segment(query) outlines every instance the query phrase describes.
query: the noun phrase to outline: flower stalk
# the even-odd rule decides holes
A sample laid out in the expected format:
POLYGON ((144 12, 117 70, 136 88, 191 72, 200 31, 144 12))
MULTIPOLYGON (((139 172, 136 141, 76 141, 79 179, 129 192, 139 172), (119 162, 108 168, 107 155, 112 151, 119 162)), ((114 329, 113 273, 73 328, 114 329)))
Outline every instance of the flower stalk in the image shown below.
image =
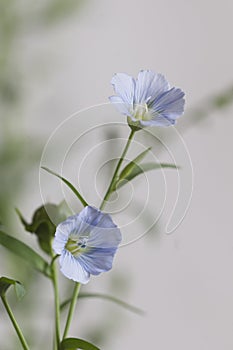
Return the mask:
POLYGON ((63 339, 65 339, 68 333, 73 316, 75 308, 79 293, 81 286, 81 284, 79 283, 75 283, 75 285, 72 298, 70 305, 70 307, 68 312, 67 319, 63 335, 63 339))
POLYGON ((53 259, 52 262, 51 266, 52 268, 52 279, 54 292, 55 310, 55 328, 56 346, 56 350, 59 350, 60 344, 60 303, 59 299, 58 282, 57 271, 55 263, 55 259, 53 259))
POLYGON ((114 186, 118 175, 119 170, 126 154, 128 150, 132 140, 136 131, 135 130, 131 130, 131 131, 124 149, 120 158, 115 169, 112 179, 107 190, 103 200, 100 206, 100 210, 102 210, 106 204, 107 201, 113 191, 114 186))

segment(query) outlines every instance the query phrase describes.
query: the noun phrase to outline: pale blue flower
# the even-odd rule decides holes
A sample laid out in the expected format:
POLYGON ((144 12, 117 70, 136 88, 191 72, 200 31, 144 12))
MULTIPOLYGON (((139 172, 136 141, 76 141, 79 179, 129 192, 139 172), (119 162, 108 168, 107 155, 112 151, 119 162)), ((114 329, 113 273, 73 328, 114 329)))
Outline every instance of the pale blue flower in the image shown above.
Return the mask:
POLYGON ((55 237, 53 244, 53 248, 56 253, 60 255, 59 259, 61 271, 66 277, 80 283, 85 284, 89 281, 91 275, 97 275, 111 269, 114 256, 121 241, 121 232, 113 222, 109 214, 106 214, 95 208, 87 205, 80 213, 70 217, 66 220, 58 225, 56 230, 55 237))
POLYGON ((175 87, 171 88, 164 76, 148 70, 143 70, 139 72, 137 79, 123 73, 118 73, 114 75, 111 81, 115 91, 116 95, 109 98, 112 103, 116 104, 117 109, 123 114, 127 116, 129 125, 137 128, 151 126, 169 126, 175 124, 176 120, 184 111, 184 92, 180 89, 175 87))

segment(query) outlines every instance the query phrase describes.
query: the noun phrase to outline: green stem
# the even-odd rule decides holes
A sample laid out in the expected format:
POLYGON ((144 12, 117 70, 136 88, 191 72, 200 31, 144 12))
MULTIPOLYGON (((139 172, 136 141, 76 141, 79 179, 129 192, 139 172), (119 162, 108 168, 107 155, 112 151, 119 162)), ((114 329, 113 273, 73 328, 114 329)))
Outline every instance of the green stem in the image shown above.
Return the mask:
POLYGON ((127 152, 133 137, 135 132, 134 130, 131 130, 130 134, 127 141, 126 145, 118 162, 115 170, 111 181, 109 186, 107 190, 103 200, 100 206, 100 210, 102 210, 104 207, 106 203, 112 192, 112 189, 118 174, 118 172, 120 168, 125 156, 127 152))
POLYGON ((25 350, 29 350, 29 346, 28 346, 26 341, 18 324, 8 303, 5 297, 6 296, 2 296, 1 298, 7 312, 15 330, 21 343, 23 349, 25 350))
POLYGON ((75 285, 71 302, 68 314, 63 336, 63 339, 65 339, 69 330, 70 325, 71 323, 75 308, 76 303, 81 286, 81 284, 79 283, 75 283, 75 285))
POLYGON ((52 278, 54 291, 55 305, 55 325, 56 343, 56 349, 59 350, 60 344, 60 304, 59 299, 58 284, 57 271, 55 263, 55 258, 52 262, 52 278))

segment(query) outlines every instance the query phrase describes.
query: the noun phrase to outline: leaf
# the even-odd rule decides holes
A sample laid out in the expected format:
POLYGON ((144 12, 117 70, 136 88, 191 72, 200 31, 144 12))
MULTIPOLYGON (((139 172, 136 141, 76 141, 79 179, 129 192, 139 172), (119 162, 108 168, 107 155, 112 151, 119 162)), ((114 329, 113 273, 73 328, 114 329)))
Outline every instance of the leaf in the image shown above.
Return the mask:
POLYGON ((18 209, 16 209, 18 215, 26 231, 33 233, 37 236, 39 245, 41 249, 45 252, 50 255, 52 255, 52 252, 51 241, 55 233, 56 227, 50 219, 50 218, 47 212, 47 209, 52 209, 53 204, 47 204, 47 208, 44 206, 42 206, 36 210, 33 216, 31 224, 27 223, 18 209))
POLYGON ((24 243, 13 237, 0 230, 0 244, 9 250, 13 253, 22 258, 30 264, 33 268, 42 273, 47 277, 51 277, 51 270, 49 264, 38 254, 28 246, 24 243))
POLYGON ((92 344, 82 339, 72 338, 65 338, 61 343, 61 349, 63 350, 70 349, 75 350, 73 349, 91 350, 100 350, 99 348, 92 344))
POLYGON ((52 255, 51 242, 56 230, 56 225, 65 220, 72 214, 64 201, 63 201, 58 205, 47 203, 43 206, 39 207, 35 212, 33 216, 31 224, 27 223, 18 209, 16 209, 18 215, 21 221, 24 226, 26 231, 36 234, 38 239, 39 244, 42 249, 43 250, 50 255, 52 255))
MULTIPOLYGON (((78 298, 80 299, 83 298, 97 298, 107 300, 112 302, 128 310, 137 314, 142 315, 145 313, 144 311, 119 299, 109 295, 100 293, 80 293, 78 298)), ((62 303, 61 308, 61 310, 71 302, 71 299, 69 299, 62 303)))
POLYGON ((31 224, 27 223, 18 209, 16 211, 26 231, 33 233, 37 236, 39 245, 42 250, 51 256, 52 254, 52 248, 51 243, 55 233, 56 229, 56 225, 65 220, 71 213, 65 203, 66 202, 62 202, 58 205, 47 203, 43 206, 39 207, 35 212, 33 216, 31 224))
POLYGON ((124 168, 119 176, 119 181, 128 177, 133 170, 135 166, 143 160, 147 154, 151 149, 151 147, 141 153, 134 159, 124 168))
POLYGON ((51 174, 57 177, 63 181, 73 192, 79 199, 85 208, 86 205, 87 207, 88 205, 88 204, 81 195, 78 191, 67 179, 63 177, 46 167, 42 166, 41 168, 51 174))
POLYGON ((19 301, 20 300, 21 300, 25 294, 25 290, 24 287, 19 281, 5 277, 1 277, 0 280, 0 296, 3 297, 4 297, 6 292, 7 292, 8 288, 13 285, 15 290, 16 295, 19 301))
POLYGON ((127 182, 132 180, 133 179, 137 176, 143 173, 148 171, 153 170, 164 168, 169 168, 178 169, 179 167, 173 164, 165 163, 154 163, 150 162, 152 163, 147 163, 139 165, 134 163, 134 165, 131 169, 130 173, 126 174, 126 176, 122 176, 122 173, 121 173, 115 188, 119 188, 126 184, 127 182))

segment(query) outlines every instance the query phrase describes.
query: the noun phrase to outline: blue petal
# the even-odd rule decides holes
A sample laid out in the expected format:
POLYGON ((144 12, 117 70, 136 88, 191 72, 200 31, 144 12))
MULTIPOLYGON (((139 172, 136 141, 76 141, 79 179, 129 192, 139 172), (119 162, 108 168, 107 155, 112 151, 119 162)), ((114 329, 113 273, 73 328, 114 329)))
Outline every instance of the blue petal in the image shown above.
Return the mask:
POLYGON ((170 119, 162 115, 158 114, 157 115, 153 117, 153 119, 146 121, 141 120, 139 121, 142 127, 156 126, 160 126, 165 127, 170 126, 175 124, 175 120, 174 119, 170 119))
POLYGON ((121 233, 119 229, 115 226, 116 227, 108 228, 110 227, 103 228, 97 227, 90 233, 88 241, 88 247, 105 248, 117 248, 120 243, 122 239, 121 233))
POLYGON ((56 254, 61 254, 67 242, 69 236, 71 231, 75 230, 76 219, 77 215, 76 216, 72 216, 70 217, 66 220, 58 225, 56 230, 54 242, 53 240, 53 250, 54 250, 56 254))
POLYGON ((93 247, 100 247, 105 248, 114 247, 118 246, 121 241, 121 235, 120 231, 114 223, 110 215, 102 212, 94 207, 88 206, 80 213, 79 219, 85 221, 89 226, 88 230, 89 232, 88 246, 93 247))
POLYGON ((86 223, 93 228, 97 227, 96 226, 104 228, 107 228, 116 227, 111 218, 110 215, 102 212, 98 209, 94 207, 88 206, 87 206, 80 212, 79 217, 79 219, 84 222, 86 223))
POLYGON ((135 83, 134 79, 130 76, 126 74, 122 73, 118 73, 114 75, 111 81, 112 84, 116 93, 120 98, 121 96, 122 101, 129 105, 133 104, 134 95, 135 87, 135 83))
POLYGON ((56 232, 55 238, 52 245, 53 249, 54 250, 56 254, 61 254, 67 242, 67 238, 64 238, 64 236, 59 234, 59 233, 56 232))
POLYGON ((86 206, 79 214, 79 220, 83 221, 82 222, 87 224, 91 226, 96 226, 96 225, 101 219, 103 214, 101 211, 94 207, 90 206, 86 206))
POLYGON ((184 113, 184 104, 185 102, 184 97, 184 93, 181 89, 175 88, 173 88, 168 91, 162 94, 151 104, 150 108, 154 110, 154 112, 155 120, 158 113, 163 116, 170 119, 174 120, 184 113))
POLYGON ((135 96, 134 102, 137 103, 143 103, 149 101, 147 100, 152 101, 158 96, 169 89, 169 85, 167 81, 163 75, 154 73, 154 72, 148 70, 144 70, 139 72, 138 77, 136 81, 135 96))
POLYGON ((88 251, 79 257, 78 259, 85 270, 89 272, 90 274, 97 275, 103 272, 109 271, 112 267, 113 259, 117 248, 93 248, 88 251))
POLYGON ((113 103, 120 113, 124 115, 129 116, 131 114, 130 109, 133 107, 123 101, 121 97, 117 96, 112 96, 110 97, 109 98, 110 102, 113 103))
POLYGON ((88 283, 88 282, 90 278, 90 273, 80 264, 79 259, 77 259, 70 253, 66 250, 65 249, 59 259, 60 264, 61 268, 61 272, 68 278, 80 283, 84 284, 88 283))

